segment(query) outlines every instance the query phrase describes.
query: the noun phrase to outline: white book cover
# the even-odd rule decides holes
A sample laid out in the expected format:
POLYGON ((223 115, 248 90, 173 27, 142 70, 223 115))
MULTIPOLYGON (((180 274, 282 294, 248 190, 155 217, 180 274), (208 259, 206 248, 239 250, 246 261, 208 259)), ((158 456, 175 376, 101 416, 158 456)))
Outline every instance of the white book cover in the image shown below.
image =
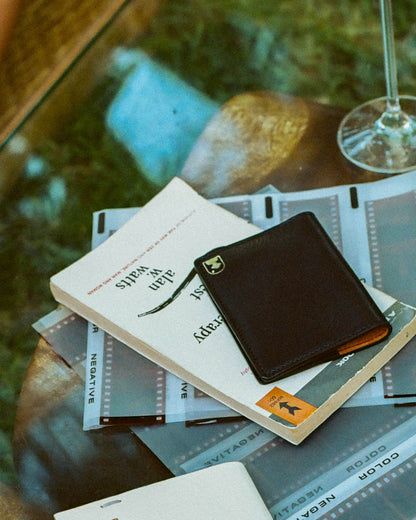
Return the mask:
POLYGON ((51 289, 56 299, 118 339, 191 384, 261 425, 297 445, 409 341, 416 331, 415 311, 379 291, 369 289, 376 302, 392 323, 393 333, 387 341, 330 363, 326 363, 268 385, 260 384, 251 372, 232 335, 197 277, 169 304, 158 312, 138 317, 168 300, 193 268, 193 260, 210 249, 237 241, 258 232, 258 228, 201 197, 180 179, 174 179, 137 214, 101 245, 51 279, 51 289))
POLYGON ((96 501, 79 507, 55 514, 54 519, 59 520, 131 520, 140 518, 148 520, 269 520, 273 519, 243 464, 239 462, 228 462, 222 464, 158 482, 102 500, 96 501))

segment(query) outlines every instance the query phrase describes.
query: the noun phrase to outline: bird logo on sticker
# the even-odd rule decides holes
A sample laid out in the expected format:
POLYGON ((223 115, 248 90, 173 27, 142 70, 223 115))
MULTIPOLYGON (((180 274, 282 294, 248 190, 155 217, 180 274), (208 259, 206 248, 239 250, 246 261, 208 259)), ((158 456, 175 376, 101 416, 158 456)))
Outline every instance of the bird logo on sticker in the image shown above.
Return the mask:
POLYGON ((295 415, 295 411, 301 410, 301 408, 296 406, 290 406, 288 402, 287 401, 285 402, 281 402, 279 403, 280 409, 286 408, 289 414, 294 415, 295 415))
POLYGON ((203 265, 206 271, 211 275, 215 275, 220 273, 224 270, 225 266, 225 264, 223 260, 220 255, 216 255, 216 256, 209 259, 203 262, 203 265))

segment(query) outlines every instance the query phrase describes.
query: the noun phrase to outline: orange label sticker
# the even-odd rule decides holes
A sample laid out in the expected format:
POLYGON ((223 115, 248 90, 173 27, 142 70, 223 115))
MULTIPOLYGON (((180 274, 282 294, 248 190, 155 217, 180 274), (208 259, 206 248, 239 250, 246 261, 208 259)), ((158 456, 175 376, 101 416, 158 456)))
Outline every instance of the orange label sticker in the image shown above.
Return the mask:
POLYGON ((317 408, 302 400, 276 387, 275 386, 272 390, 256 403, 260 407, 276 416, 284 419, 292 424, 298 425, 311 415, 317 408))

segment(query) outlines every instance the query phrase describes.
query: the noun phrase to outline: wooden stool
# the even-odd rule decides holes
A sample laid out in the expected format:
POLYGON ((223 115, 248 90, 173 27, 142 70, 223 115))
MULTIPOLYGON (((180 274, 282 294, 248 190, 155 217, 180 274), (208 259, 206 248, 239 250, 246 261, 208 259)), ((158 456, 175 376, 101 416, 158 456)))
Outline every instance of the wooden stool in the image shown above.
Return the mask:
MULTIPOLYGON (((170 473, 149 449, 126 428, 109 428, 93 432, 82 432, 83 394, 84 384, 42 340, 38 346, 27 374, 20 398, 15 434, 15 458, 25 497, 38 501, 50 512, 62 510, 168 477, 170 473)), ((194 186, 203 195, 213 197, 243 193, 252 193, 270 183, 282 191, 289 191, 376 180, 382 176, 367 173, 347 163, 337 148, 336 131, 344 112, 330 107, 270 92, 242 94, 230 100, 209 123, 196 143, 183 169, 182 177, 194 186)))

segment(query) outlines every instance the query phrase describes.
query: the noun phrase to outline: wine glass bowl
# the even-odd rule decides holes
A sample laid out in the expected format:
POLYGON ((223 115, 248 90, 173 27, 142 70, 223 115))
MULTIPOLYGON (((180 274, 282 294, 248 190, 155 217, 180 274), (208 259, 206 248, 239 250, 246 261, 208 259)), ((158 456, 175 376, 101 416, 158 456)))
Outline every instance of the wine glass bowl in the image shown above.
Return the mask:
POLYGON ((391 0, 380 0, 380 4, 383 38, 384 62, 387 96, 366 102, 351 111, 342 121, 338 130, 337 139, 340 150, 346 158, 355 164, 367 170, 387 174, 385 175, 402 173, 416 168, 416 97, 398 95, 396 61, 394 47, 394 36, 391 0))
POLYGON ((416 98, 411 96, 399 96, 399 108, 389 106, 389 98, 383 97, 367 102, 351 111, 342 121, 338 130, 337 138, 340 149, 346 158, 358 166, 371 171, 387 174, 402 173, 416 168, 416 117, 408 114, 416 114, 416 98))

